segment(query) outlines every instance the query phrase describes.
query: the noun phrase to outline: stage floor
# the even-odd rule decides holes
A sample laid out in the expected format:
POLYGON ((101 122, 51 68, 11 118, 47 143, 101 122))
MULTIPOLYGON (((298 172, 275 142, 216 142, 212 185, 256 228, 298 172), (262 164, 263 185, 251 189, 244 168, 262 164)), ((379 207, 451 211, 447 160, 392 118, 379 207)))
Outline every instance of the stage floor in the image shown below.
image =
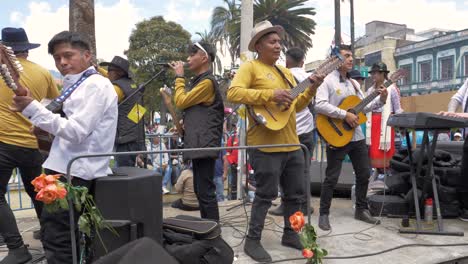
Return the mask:
MULTIPOLYGON (((317 229, 320 246, 329 251, 329 257, 341 257, 370 254, 403 245, 412 244, 445 244, 468 243, 468 223, 455 219, 449 219, 443 220, 447 231, 463 231, 467 233, 464 237, 426 235, 399 234, 400 219, 382 218, 382 225, 374 226, 355 220, 354 221, 351 200, 342 198, 335 198, 332 205, 330 221, 333 228, 331 232, 325 232, 318 229, 317 224, 318 215, 316 211, 311 217, 312 223, 317 229)), ((468 263, 468 246, 458 246, 454 247, 407 247, 368 257, 348 259, 326 259, 323 263, 350 264, 402 263, 406 264, 451 263, 468 263)), ((243 251, 243 237, 246 230, 246 217, 245 213, 250 214, 250 205, 236 207, 230 211, 229 208, 242 203, 239 201, 226 201, 219 204, 222 225, 222 237, 232 246, 235 253, 235 264, 254 263, 243 251)), ((287 259, 301 258, 301 252, 281 246, 280 242, 282 233, 283 218, 274 216, 268 215, 262 240, 262 244, 271 255, 275 263, 305 263, 304 259, 293 261, 287 259)), ((32 238, 32 231, 38 229, 38 222, 34 217, 33 209, 15 213, 19 226, 25 241, 34 251, 41 250, 41 243, 32 238)), ((170 202, 178 198, 178 195, 165 195, 164 200, 164 217, 186 214, 199 216, 199 212, 184 212, 170 207, 170 202)), ((318 208, 318 197, 313 197, 312 204, 317 212, 318 208)), ((3 245, 0 249, 0 261, 6 254, 6 249, 3 245)))

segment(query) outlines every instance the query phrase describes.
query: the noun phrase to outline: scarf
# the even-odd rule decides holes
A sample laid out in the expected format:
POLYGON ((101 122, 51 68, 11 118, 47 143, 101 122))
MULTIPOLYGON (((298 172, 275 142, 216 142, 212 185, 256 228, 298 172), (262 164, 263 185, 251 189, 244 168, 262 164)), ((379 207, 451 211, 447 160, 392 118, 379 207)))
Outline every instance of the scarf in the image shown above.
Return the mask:
MULTIPOLYGON (((391 127, 387 126, 387 122, 389 117, 391 113, 391 89, 394 89, 393 84, 389 88, 388 86, 389 93, 387 97, 386 102, 383 107, 381 115, 381 124, 380 136, 379 143, 380 141, 379 148, 381 150, 386 151, 390 150, 391 146, 391 127)), ((372 111, 366 114, 367 118, 366 127, 366 144, 371 145, 372 127, 372 111)), ((369 90, 369 94, 375 90, 373 85, 369 90)))

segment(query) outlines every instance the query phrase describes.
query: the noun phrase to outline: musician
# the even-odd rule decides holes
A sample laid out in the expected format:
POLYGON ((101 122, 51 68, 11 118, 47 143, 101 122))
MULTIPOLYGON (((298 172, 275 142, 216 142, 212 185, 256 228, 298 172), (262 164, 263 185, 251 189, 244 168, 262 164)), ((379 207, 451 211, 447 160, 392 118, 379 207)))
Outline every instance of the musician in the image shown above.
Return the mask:
MULTIPOLYGON (((0 168, 0 233, 3 237, 9 250, 8 254, 1 263, 24 263, 33 258, 24 245, 13 214, 5 198, 6 189, 14 168, 18 168, 26 191, 33 201, 37 217, 39 218, 42 210, 42 203, 34 199, 36 195, 31 182, 35 177, 41 174, 43 158, 38 149, 36 138, 30 132, 31 124, 27 118, 20 114, 10 110, 12 100, 14 93, 0 80, 0 124, 0 168)), ((29 50, 37 48, 41 44, 30 43, 24 29, 7 27, 2 29, 1 43, 12 48, 24 70, 19 81, 21 85, 29 88, 33 98, 39 101, 45 98, 52 99, 59 95, 57 87, 49 71, 28 59, 29 50)), ((40 232, 35 232, 34 237, 40 236, 40 232)))
MULTIPOLYGON (((462 221, 468 221, 468 177, 466 177, 466 173, 464 174, 468 169, 468 136, 467 136, 464 143, 463 148, 463 154, 461 168, 461 172, 459 180, 459 187, 457 191, 460 193, 462 204, 462 210, 459 217, 462 221)), ((468 78, 463 85, 451 99, 448 106, 448 112, 441 112, 442 115, 447 116, 466 118, 468 119, 468 78), (463 112, 461 113, 454 113, 461 104, 463 112)))
POLYGON ((359 86, 363 89, 366 88, 362 85, 364 85, 364 80, 365 82, 366 77, 362 76, 360 71, 354 69, 349 72, 349 74, 350 78, 358 82, 359 86))
MULTIPOLYGON (((186 89, 186 84, 184 74, 184 63, 180 61, 170 63, 171 68, 174 69, 176 75, 175 86, 175 101, 176 107, 183 110, 184 114, 183 125, 184 123, 184 148, 194 148, 221 147, 223 128, 224 107, 221 95, 218 88, 218 84, 213 75, 211 66, 215 58, 216 49, 211 45, 204 42, 196 42, 189 47, 189 56, 187 60, 189 70, 197 75, 189 81, 186 89)), ((191 152, 184 152, 184 160, 192 160, 193 171, 194 189, 198 199, 201 215, 201 217, 219 221, 219 214, 215 191, 216 187, 214 181, 215 165, 215 161, 218 156, 219 151, 195 151, 191 152)))
MULTIPOLYGON (((119 113, 115 146, 116 152, 125 152, 145 150, 145 137, 144 124, 141 118, 146 110, 142 105, 142 98, 144 91, 143 89, 133 95, 137 87, 131 76, 129 68, 129 61, 119 56, 114 56, 111 62, 103 62, 98 65, 103 66, 107 66, 107 75, 117 93, 119 101, 118 109, 119 113)), ((116 156, 115 159, 118 167, 126 166, 135 167, 136 155, 126 155, 124 156, 116 156)), ((104 71, 100 70, 101 74, 104 71)))
MULTIPOLYGON (((53 57, 57 68, 63 76, 64 90, 72 91, 71 95, 63 103, 62 110, 66 117, 51 112, 30 96, 15 96, 13 105, 15 110, 20 112, 30 120, 32 124, 56 136, 55 137, 48 157, 42 167, 58 173, 65 174, 68 162, 75 157, 87 154, 107 153, 112 151, 114 143, 118 117, 117 102, 117 95, 110 81, 97 73, 91 63, 92 58, 89 41, 79 33, 75 32, 64 31, 54 36, 48 44, 48 51, 53 57)), ((59 264, 72 263, 72 251, 70 233, 70 222, 68 210, 60 210, 54 213, 44 210, 41 215, 42 242, 48 264, 59 264)), ((109 157, 80 159, 71 166, 72 184, 75 186, 83 186, 91 189, 95 178, 106 176, 112 172, 109 167, 109 157)), ((82 212, 75 212, 75 224, 82 212)), ((75 225, 76 238, 78 238, 78 225, 75 225)))
MULTIPOLYGON (((296 129, 299 140, 300 143, 306 146, 310 154, 311 159, 315 145, 314 118, 309 107, 312 105, 309 106, 296 113, 296 129)), ((291 72, 298 83, 306 79, 310 75, 303 68, 305 56, 305 52, 301 49, 296 47, 294 47, 287 50, 286 55, 286 66, 291 72)), ((284 215, 284 207, 282 203, 278 207, 269 211, 270 214, 277 215, 284 215)), ((312 214, 314 210, 312 206, 310 211, 312 214)))
MULTIPOLYGON (((342 66, 327 76, 322 84, 318 89, 316 97, 316 104, 315 108, 318 113, 329 117, 342 119, 355 129, 352 141, 345 146, 338 148, 327 145, 327 161, 326 176, 321 189, 320 206, 319 227, 323 230, 330 230, 329 214, 334 188, 340 175, 343 161, 347 153, 352 161, 356 177, 356 205, 355 218, 362 221, 373 224, 379 224, 380 221, 372 217, 368 209, 366 198, 367 189, 370 170, 368 151, 363 133, 359 125, 357 115, 337 107, 346 96, 355 95, 365 98, 360 88, 349 76, 348 72, 353 68, 353 61, 351 47, 346 45, 342 45, 338 47, 344 59, 342 66)), ((364 109, 365 113, 381 107, 386 102, 387 92, 382 86, 378 89, 380 95, 364 109)))
MULTIPOLYGON (((386 102, 381 108, 374 108, 371 112, 367 114, 366 143, 370 145, 369 154, 372 168, 375 168, 373 178, 374 181, 370 183, 370 187, 384 186, 383 179, 378 181, 377 175, 382 174, 384 169, 389 167, 390 160, 393 156, 395 152, 395 133, 393 128, 387 126, 387 121, 391 114, 398 114, 403 112, 400 101, 400 94, 399 90, 395 84, 391 84, 387 89, 391 96, 387 96, 386 102)), ((367 91, 367 95, 369 95, 375 91, 375 87, 379 87, 387 81, 389 72, 385 63, 380 62, 372 65, 370 73, 372 79, 374 83, 367 91)))
MULTIPOLYGON (((283 192, 282 202, 284 205, 284 231, 281 243, 285 246, 303 250, 297 233, 293 231, 289 222, 289 216, 306 207, 306 196, 304 184, 304 156, 300 147, 277 147, 252 150, 249 154, 255 175, 256 185, 255 197, 252 206, 249 228, 244 247, 244 252, 257 262, 268 262, 272 259, 260 242, 267 211, 278 194, 278 185, 282 186, 283 192)), ((263 105, 269 102, 276 102, 290 107, 292 101, 289 82, 293 85, 297 84, 290 70, 275 63, 280 57, 282 48, 281 41, 284 36, 284 29, 280 26, 274 26, 268 21, 262 21, 254 26, 248 47, 250 51, 257 52, 257 59, 243 63, 236 74, 227 93, 227 99, 234 103, 240 103, 248 105, 263 105)), ((294 110, 290 116, 287 125, 278 131, 269 130, 264 125, 256 124, 249 114, 249 128, 247 134, 247 145, 279 144, 300 144, 296 131, 296 112, 305 108, 314 96, 315 89, 320 83, 324 76, 315 76, 310 79, 314 81, 314 85, 298 96, 294 110)))

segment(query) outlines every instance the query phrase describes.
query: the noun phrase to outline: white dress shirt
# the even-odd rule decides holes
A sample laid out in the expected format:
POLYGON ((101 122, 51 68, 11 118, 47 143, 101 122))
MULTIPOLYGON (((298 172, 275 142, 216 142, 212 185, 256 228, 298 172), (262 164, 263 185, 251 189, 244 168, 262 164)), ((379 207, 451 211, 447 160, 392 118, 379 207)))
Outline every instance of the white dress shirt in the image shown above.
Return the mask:
MULTIPOLYGON (((297 134, 300 135, 311 132, 314 128, 314 123, 313 116, 308 107, 305 107, 304 109, 296 113, 296 126, 297 134)), ((302 82, 304 79, 308 78, 310 74, 309 74, 302 68, 298 67, 289 68, 291 72, 297 80, 298 82, 302 82)))
POLYGON ((458 103, 462 105, 462 112, 468 112, 467 102, 468 98, 468 78, 464 83, 459 89, 455 95, 453 95, 452 99, 456 100, 458 103))
MULTIPOLYGON (((351 95, 357 95, 361 100, 365 97, 359 86, 354 86, 351 78, 342 79, 340 73, 336 70, 326 76, 323 82, 319 87, 317 91, 315 108, 318 113, 334 118, 345 119, 347 111, 336 107, 347 97, 351 95)), ((381 108, 384 104, 380 102, 380 96, 378 96, 363 109, 364 114, 375 109, 381 108)), ((356 126, 353 137, 351 141, 357 141, 365 139, 364 135, 360 126, 356 126)), ((356 81, 353 82, 357 85, 356 81)))
MULTIPOLYGON (((43 167, 65 174, 68 163, 72 158, 82 155, 112 152, 115 139, 118 114, 117 103, 117 95, 111 82, 106 78, 98 74, 93 74, 84 81, 63 103, 63 111, 66 115, 65 119, 58 114, 54 114, 37 101, 33 101, 21 112, 31 120, 32 124, 50 133, 55 135, 48 158, 44 163, 43 167)), ((112 172, 109 167, 110 157, 101 157, 97 158, 82 158, 73 162, 71 169, 71 175, 87 180, 105 176, 112 172)), ((64 89, 68 89, 80 78, 84 71, 78 74, 70 74, 65 76, 63 81, 64 89)))

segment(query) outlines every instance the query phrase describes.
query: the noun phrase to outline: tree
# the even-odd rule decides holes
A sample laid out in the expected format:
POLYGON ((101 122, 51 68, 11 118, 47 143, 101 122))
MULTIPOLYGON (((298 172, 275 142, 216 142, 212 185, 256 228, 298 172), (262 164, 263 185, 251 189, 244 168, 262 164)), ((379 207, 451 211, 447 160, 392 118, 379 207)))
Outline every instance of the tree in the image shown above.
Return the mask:
MULTIPOLYGON (((274 25, 281 25, 285 30, 284 48, 296 46, 301 48, 305 51, 312 47, 312 40, 309 35, 315 34, 315 21, 310 17, 316 14, 313 7, 303 7, 307 0, 255 0, 254 5, 254 22, 257 23, 264 20, 268 20, 274 25)), ((214 9, 211 20, 211 31, 214 37, 223 44, 227 44, 230 52, 232 64, 240 53, 240 9, 235 0, 223 0, 227 7, 219 6, 214 9)))
POLYGON ((72 32, 80 32, 84 34, 89 40, 91 44, 91 51, 95 59, 96 57, 96 48, 95 25, 94 0, 69 0, 69 30, 72 32))
POLYGON ((211 29, 210 33, 216 41, 220 43, 221 47, 227 46, 230 55, 231 61, 231 67, 234 67, 235 58, 239 57, 240 51, 240 19, 241 13, 239 4, 237 4, 235 0, 223 0, 227 7, 221 6, 215 7, 212 14, 211 23, 211 29))
MULTIPOLYGON (((137 83, 142 83, 149 79, 163 67, 157 64, 159 62, 167 62, 175 60, 185 60, 187 57, 187 49, 190 42, 191 35, 177 23, 165 21, 162 16, 157 16, 136 24, 136 29, 133 30, 129 40, 130 43, 129 48, 125 53, 127 56, 134 73, 134 78, 137 83)), ((169 85, 169 81, 174 79, 167 76, 173 77, 172 72, 155 80, 146 86, 144 95, 145 99, 144 102, 146 108, 152 113, 160 109, 160 98, 159 89, 165 83, 169 85)))
POLYGON ((274 25, 281 25, 286 32, 283 44, 285 48, 294 47, 299 47, 305 51, 312 47, 312 40, 310 35, 315 34, 315 21, 310 17, 316 14, 314 7, 303 7, 307 0, 256 0, 254 3, 254 19, 255 23, 265 20, 269 20, 274 25))

